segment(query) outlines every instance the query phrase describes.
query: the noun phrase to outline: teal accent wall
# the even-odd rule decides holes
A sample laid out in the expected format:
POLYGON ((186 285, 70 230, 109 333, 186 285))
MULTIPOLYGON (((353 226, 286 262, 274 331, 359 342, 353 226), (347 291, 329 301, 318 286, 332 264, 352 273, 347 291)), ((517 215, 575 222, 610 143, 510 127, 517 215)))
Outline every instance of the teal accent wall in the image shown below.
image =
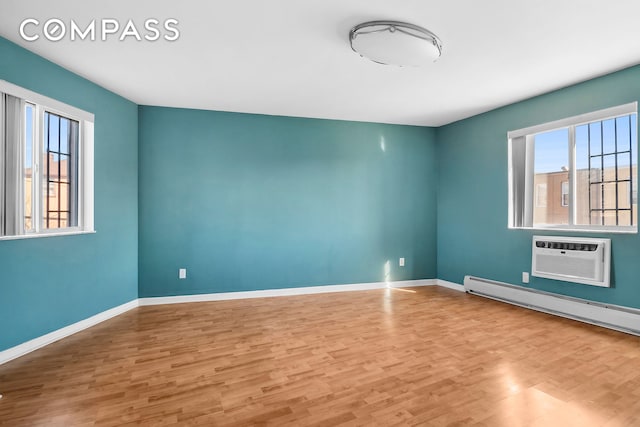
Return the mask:
POLYGON ((436 171, 435 132, 432 128, 244 114, 142 106, 139 110, 139 296, 146 297, 385 281, 385 262, 390 261, 390 280, 436 278, 436 171), (178 268, 188 268, 187 279, 178 280, 178 268), (406 267, 398 268, 398 257, 406 257, 406 267))
MULTIPOLYGON (((439 278, 461 284, 467 274, 521 285, 521 272, 530 270, 531 236, 541 231, 507 230, 507 131, 639 100, 640 96, 640 67, 634 67, 438 128, 433 128, 138 106, 0 37, 0 78, 95 114, 95 234, 7 241, 0 241, 0 351, 45 334, 140 297, 180 295, 336 284, 439 278), (187 280, 178 280, 178 268, 188 268, 187 280), (406 257, 406 268, 397 267, 398 257, 406 257)), ((550 234, 609 237, 613 240, 612 289, 534 278, 527 286, 577 297, 640 308, 640 239, 637 234, 565 233, 550 234)))
POLYGON ((72 105, 95 114, 95 224, 97 234, 4 241, 0 241, 0 351, 58 329, 137 298, 137 195, 137 106, 130 102, 0 37, 0 79, 4 80, 72 105))
POLYGON ((448 125, 437 129, 437 157, 439 166, 437 207, 438 211, 438 278, 462 284, 465 274, 522 285, 521 273, 531 269, 531 235, 576 235, 588 237, 607 237, 612 239, 612 272, 613 288, 601 288, 532 277, 529 287, 604 302, 640 308, 640 236, 627 234, 551 232, 507 229, 507 132, 513 130, 600 109, 640 100, 640 67, 636 66, 448 125))

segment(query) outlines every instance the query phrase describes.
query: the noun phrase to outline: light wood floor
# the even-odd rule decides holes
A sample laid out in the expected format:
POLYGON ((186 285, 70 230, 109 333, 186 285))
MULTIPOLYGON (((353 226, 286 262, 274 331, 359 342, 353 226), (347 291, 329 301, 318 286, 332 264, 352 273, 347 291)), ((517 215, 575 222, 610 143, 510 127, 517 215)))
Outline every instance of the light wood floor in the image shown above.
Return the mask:
POLYGON ((564 426, 640 426, 640 338, 436 287, 403 289, 142 307, 11 362, 0 366, 0 425, 15 426, 152 425, 319 425, 390 425, 564 426))

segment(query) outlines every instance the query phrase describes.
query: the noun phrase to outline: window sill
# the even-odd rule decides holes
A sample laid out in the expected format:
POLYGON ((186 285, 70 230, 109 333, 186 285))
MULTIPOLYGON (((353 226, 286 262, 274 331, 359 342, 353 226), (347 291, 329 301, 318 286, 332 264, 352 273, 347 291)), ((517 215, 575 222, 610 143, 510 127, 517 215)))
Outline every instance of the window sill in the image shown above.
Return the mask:
POLYGON ((636 227, 632 227, 590 228, 562 227, 555 227, 551 226, 547 227, 536 226, 532 227, 508 227, 508 229, 513 230, 549 231, 570 232, 597 234, 638 234, 638 230, 636 227))
POLYGON ((30 234, 10 236, 1 236, 0 241, 7 240, 14 240, 29 239, 40 238, 55 237, 77 235, 90 234, 94 234, 97 232, 94 230, 89 231, 79 230, 72 231, 60 232, 55 232, 35 234, 30 234))

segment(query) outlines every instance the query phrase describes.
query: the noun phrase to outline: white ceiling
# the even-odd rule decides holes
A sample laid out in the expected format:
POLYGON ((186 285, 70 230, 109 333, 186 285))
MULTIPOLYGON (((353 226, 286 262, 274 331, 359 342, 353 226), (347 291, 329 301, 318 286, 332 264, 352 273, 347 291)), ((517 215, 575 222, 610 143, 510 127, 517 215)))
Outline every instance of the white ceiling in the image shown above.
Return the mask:
POLYGON ((0 35, 139 104, 268 114, 390 123, 439 126, 542 93, 640 63, 640 0, 484 0, 433 1, 427 0, 185 0, 113 0, 97 2, 82 0, 2 0, 0 7, 0 35), (443 40, 443 56, 435 63, 425 68, 400 68, 380 65, 362 58, 349 49, 348 34, 351 27, 361 22, 380 19, 407 21, 428 28, 443 40), (116 18, 123 24, 131 18, 142 32, 145 18, 178 19, 179 41, 136 42, 132 37, 122 43, 112 36, 108 41, 48 41, 42 37, 37 42, 22 41, 17 29, 24 18, 73 20, 84 27, 93 19, 116 18))

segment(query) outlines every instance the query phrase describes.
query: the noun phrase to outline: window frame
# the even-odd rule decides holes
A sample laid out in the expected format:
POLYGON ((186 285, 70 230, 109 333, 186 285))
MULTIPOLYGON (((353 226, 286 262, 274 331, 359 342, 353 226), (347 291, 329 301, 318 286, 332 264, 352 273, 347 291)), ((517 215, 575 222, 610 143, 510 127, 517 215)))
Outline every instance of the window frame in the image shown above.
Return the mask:
MULTIPOLYGON (((582 232, 598 232, 638 234, 637 220, 633 226, 574 224, 574 215, 576 184, 574 177, 575 171, 575 129, 579 126, 594 122, 612 119, 631 114, 636 114, 636 126, 633 130, 638 141, 637 101, 629 103, 578 115, 516 130, 507 132, 508 151, 508 229, 545 230, 560 230, 582 232), (569 207, 569 224, 534 224, 532 216, 535 194, 533 187, 534 137, 539 134, 556 130, 566 128, 569 132, 569 207), (524 143, 524 147, 517 149, 526 154, 524 160, 520 166, 525 168, 524 177, 524 190, 522 182, 518 185, 515 181, 514 148, 517 139, 519 143, 524 143), (522 225, 515 224, 517 220, 522 221, 522 225), (521 206, 517 208, 517 197, 521 206), (516 194, 516 187, 521 193, 516 194), (515 219, 518 214, 520 219, 515 219)), ((636 171, 630 182, 636 183, 638 172, 636 165, 636 171)), ((637 166, 639 149, 637 145, 634 155, 637 166)))
MULTIPOLYGON (((34 162, 32 168, 32 211, 34 215, 32 219, 33 229, 29 231, 23 230, 23 234, 0 236, 0 240, 10 240, 80 234, 95 233, 94 224, 94 128, 95 116, 91 113, 21 87, 0 79, 0 93, 8 94, 23 100, 25 104, 30 104, 34 105, 32 154, 34 162), (42 194, 43 190, 39 184, 42 178, 42 156, 44 152, 44 116, 46 111, 78 122, 78 199, 77 203, 78 217, 78 226, 47 229, 43 227, 42 221, 43 217, 42 194)), ((4 135, 4 105, 0 104, 0 130, 4 135)), ((23 151, 26 126, 21 127, 23 151)))

